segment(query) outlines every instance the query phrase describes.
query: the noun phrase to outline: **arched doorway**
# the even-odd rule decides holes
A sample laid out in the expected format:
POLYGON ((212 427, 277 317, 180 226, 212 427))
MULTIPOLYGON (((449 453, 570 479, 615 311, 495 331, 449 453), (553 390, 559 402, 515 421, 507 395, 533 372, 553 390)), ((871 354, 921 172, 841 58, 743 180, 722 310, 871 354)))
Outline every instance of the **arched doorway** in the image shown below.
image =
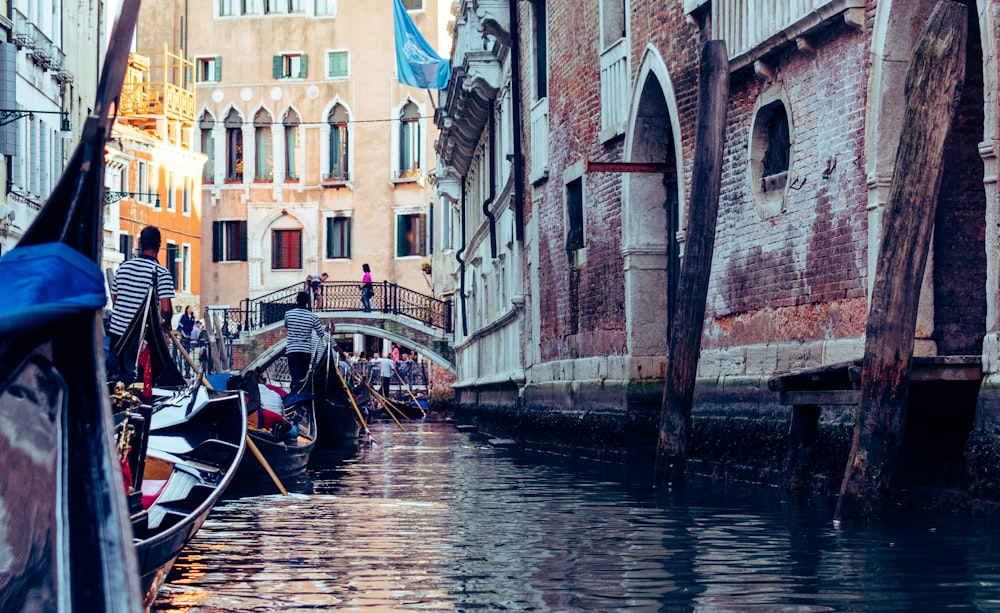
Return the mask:
MULTIPOLYGON (((969 23, 966 53, 966 76, 959 105, 947 139, 943 159, 943 178, 938 200, 933 241, 922 288, 916 335, 915 354, 980 355, 987 328, 987 280, 988 260, 987 211, 995 208, 995 196, 988 196, 985 183, 984 156, 979 142, 989 142, 984 99, 984 55, 976 0, 967 0, 969 23)), ((889 191, 902 122, 899 108, 905 108, 904 82, 909 61, 921 29, 936 5, 936 0, 896 0, 880 5, 876 20, 876 58, 872 69, 866 153, 869 179, 869 280, 874 279, 882 231, 881 218, 889 191)))
POLYGON ((634 98, 626 141, 625 159, 630 162, 665 164, 671 169, 664 173, 628 173, 624 183, 622 252, 624 257, 626 304, 626 329, 629 353, 633 361, 632 376, 663 376, 658 370, 642 372, 644 362, 652 365, 666 357, 674 309, 682 247, 680 235, 683 224, 683 187, 680 177, 680 148, 676 136, 679 130, 672 86, 664 64, 654 49, 647 49, 639 74, 637 94, 634 98))

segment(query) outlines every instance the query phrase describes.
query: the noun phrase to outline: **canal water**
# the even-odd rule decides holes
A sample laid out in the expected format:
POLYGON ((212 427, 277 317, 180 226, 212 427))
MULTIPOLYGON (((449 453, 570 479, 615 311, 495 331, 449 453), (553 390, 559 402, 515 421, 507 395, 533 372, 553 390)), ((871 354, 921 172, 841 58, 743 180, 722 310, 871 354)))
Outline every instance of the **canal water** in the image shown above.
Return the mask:
POLYGON ((219 505, 179 559, 152 610, 161 612, 284 611, 686 611, 737 612, 1000 611, 1000 529, 996 520, 904 513, 871 527, 832 527, 833 499, 791 503, 776 489, 691 478, 676 492, 652 487, 648 474, 629 474, 617 467, 585 465, 488 446, 487 440, 444 423, 404 424, 405 433, 391 423, 372 425, 377 445, 352 452, 317 452, 308 476, 294 486, 303 493, 230 498, 219 505))

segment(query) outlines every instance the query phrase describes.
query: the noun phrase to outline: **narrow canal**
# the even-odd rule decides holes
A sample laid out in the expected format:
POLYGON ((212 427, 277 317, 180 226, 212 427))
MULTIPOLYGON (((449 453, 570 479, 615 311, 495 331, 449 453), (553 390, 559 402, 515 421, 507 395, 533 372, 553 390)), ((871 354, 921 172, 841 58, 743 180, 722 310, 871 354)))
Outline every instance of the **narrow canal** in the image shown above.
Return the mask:
POLYGON ((162 612, 280 611, 760 611, 1000 611, 1000 530, 994 520, 947 516, 901 516, 875 526, 832 528, 833 500, 820 499, 803 505, 786 501, 778 490, 691 478, 680 492, 652 488, 647 475, 624 474, 620 468, 586 466, 489 447, 484 439, 444 423, 407 424, 407 433, 390 423, 372 426, 379 447, 363 448, 348 457, 318 453, 300 494, 231 498, 218 507, 177 562, 153 609, 162 612))

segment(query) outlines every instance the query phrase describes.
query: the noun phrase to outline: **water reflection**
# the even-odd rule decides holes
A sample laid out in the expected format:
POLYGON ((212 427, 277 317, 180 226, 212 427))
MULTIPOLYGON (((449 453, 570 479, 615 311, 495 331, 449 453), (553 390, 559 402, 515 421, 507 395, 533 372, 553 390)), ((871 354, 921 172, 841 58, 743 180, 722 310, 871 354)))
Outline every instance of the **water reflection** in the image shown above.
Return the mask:
POLYGON ((883 526, 832 530, 832 500, 816 500, 804 506, 785 502, 777 490, 691 479, 681 492, 652 489, 647 476, 607 467, 583 466, 492 449, 483 442, 446 424, 416 424, 403 433, 388 423, 374 432, 380 447, 316 458, 307 483, 289 498, 275 495, 230 499, 217 508, 177 563, 153 610, 160 611, 299 611, 328 609, 430 611, 885 611, 1000 610, 1000 540, 992 522, 944 517, 899 517, 883 526))

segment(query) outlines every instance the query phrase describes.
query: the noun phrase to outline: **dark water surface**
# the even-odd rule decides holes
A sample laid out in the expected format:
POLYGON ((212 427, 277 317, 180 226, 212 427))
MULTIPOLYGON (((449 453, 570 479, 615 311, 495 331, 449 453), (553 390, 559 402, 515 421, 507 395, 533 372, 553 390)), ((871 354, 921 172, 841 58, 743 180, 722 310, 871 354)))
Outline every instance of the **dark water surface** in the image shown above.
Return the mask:
POLYGON ((235 498, 220 504, 178 561, 153 610, 164 612, 273 611, 747 611, 758 612, 869 611, 1000 611, 1000 530, 993 519, 902 514, 876 526, 832 528, 833 500, 821 499, 803 505, 784 500, 779 490, 690 479, 681 492, 651 488, 646 476, 625 475, 617 468, 581 466, 489 447, 484 440, 443 423, 407 424, 405 434, 392 423, 372 425, 379 447, 361 449, 348 457, 317 452, 308 478, 298 485, 310 494, 235 498))

